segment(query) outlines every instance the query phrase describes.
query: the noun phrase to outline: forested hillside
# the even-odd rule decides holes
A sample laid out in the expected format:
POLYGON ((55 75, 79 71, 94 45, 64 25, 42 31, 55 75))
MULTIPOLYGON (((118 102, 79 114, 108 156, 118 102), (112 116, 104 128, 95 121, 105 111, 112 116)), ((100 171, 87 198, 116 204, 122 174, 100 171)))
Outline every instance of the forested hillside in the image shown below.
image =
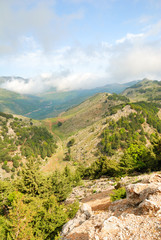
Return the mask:
MULTIPOLYGON (((0 171, 2 180, 0 182, 0 239, 47 239, 52 240, 60 239, 59 235, 63 225, 72 218, 74 217, 79 207, 79 202, 74 200, 78 199, 78 195, 74 198, 70 204, 66 200, 73 188, 81 184, 84 186, 83 180, 89 181, 92 178, 92 185, 97 178, 106 177, 105 181, 114 182, 117 186, 117 181, 122 177, 148 173, 161 170, 161 120, 160 118, 161 106, 159 102, 151 101, 134 101, 123 95, 104 93, 100 93, 90 98, 79 105, 64 112, 58 118, 48 119, 41 122, 31 119, 0 112, 0 171), (44 171, 44 166, 49 165, 50 171, 44 171), (56 163, 56 168, 51 167, 56 163)), ((125 197, 125 188, 118 185, 118 189, 111 198, 116 199, 125 197)), ((91 190, 87 188, 84 194, 88 193, 91 190)), ((95 194, 95 189, 93 189, 91 194, 95 194)))
MULTIPOLYGON (((91 98, 80 105, 67 111, 68 112, 62 114, 60 118, 54 119, 50 122, 53 127, 53 131, 61 137, 63 142, 63 147, 65 154, 64 160, 69 162, 74 166, 81 164, 88 166, 98 159, 107 159, 106 162, 110 161, 114 166, 112 167, 120 168, 119 163, 123 157, 127 157, 127 152, 131 151, 130 149, 134 147, 139 151, 140 147, 149 151, 155 142, 160 137, 161 129, 160 111, 161 107, 159 103, 139 101, 132 104, 128 98, 115 94, 111 95, 105 94, 100 94, 91 98)), ((154 169, 158 169, 158 167, 149 165, 145 162, 138 167, 131 166, 131 171, 146 171, 154 169)), ((95 175, 101 175, 108 174, 110 173, 99 169, 95 175)), ((114 171, 113 175, 119 175, 119 173, 114 171)), ((149 157, 154 155, 151 151, 151 155, 149 152, 149 157)), ((134 158, 129 161, 134 161, 134 158)))
POLYGON ((104 129, 100 136, 101 140, 98 145, 98 157, 99 159, 92 163, 90 167, 84 169, 84 176, 93 177, 98 177, 104 175, 117 177, 138 172, 142 173, 145 172, 157 171, 161 169, 160 154, 161 149, 160 148, 161 138, 160 140, 161 126, 161 121, 158 116, 158 112, 161 107, 159 104, 142 102, 138 102, 129 105, 133 111, 126 117, 121 117, 116 121, 109 121, 108 125, 104 129))
POLYGON ((40 162, 46 158, 51 156, 55 152, 56 146, 55 140, 54 140, 52 135, 48 131, 46 128, 39 126, 41 124, 32 121, 32 119, 16 117, 13 117, 13 115, 0 112, 0 163, 1 171, 0 169, 1 176, 6 175, 5 172, 10 176, 10 174, 13 179, 15 175, 19 174, 20 169, 26 161, 26 159, 32 158, 39 159, 40 162))
POLYGON ((59 239, 59 232, 62 226, 71 218, 75 216, 79 206, 78 200, 71 204, 64 204, 63 202, 72 190, 73 187, 77 186, 80 182, 80 177, 79 173, 73 173, 67 166, 62 172, 56 171, 49 175, 44 174, 40 169, 42 165, 46 163, 48 157, 51 157, 55 152, 57 146, 52 134, 39 122, 26 118, 0 112, 0 172, 1 176, 0 185, 0 239, 36 239, 59 239))

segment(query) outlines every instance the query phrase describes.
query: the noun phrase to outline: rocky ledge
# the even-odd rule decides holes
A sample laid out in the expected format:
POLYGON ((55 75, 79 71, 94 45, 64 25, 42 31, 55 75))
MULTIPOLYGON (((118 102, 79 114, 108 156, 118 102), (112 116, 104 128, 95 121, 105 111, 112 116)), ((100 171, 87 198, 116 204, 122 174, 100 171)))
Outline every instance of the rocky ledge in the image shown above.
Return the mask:
POLYGON ((92 211, 91 207, 86 203, 81 205, 80 209, 74 218, 64 225, 61 235, 62 235, 62 240, 120 240, 128 240, 126 239, 135 240, 142 240, 161 239, 161 174, 152 174, 149 178, 143 179, 141 183, 126 185, 126 192, 127 196, 126 199, 120 200, 110 203, 107 211, 98 212, 92 211))

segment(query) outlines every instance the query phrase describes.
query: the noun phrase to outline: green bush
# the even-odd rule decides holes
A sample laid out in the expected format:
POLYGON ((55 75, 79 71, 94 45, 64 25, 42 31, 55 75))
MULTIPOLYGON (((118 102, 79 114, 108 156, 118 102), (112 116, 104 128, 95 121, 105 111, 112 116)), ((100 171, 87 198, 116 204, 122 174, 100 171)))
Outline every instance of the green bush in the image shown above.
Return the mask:
POLYGON ((74 218, 79 208, 79 201, 75 201, 74 203, 68 205, 67 208, 67 213, 69 218, 74 218))
POLYGON ((67 147, 70 147, 74 145, 75 141, 75 139, 73 138, 67 143, 67 147))
POLYGON ((57 125, 58 127, 62 126, 62 122, 58 121, 57 125))
POLYGON ((123 188, 120 188, 116 190, 114 190, 114 191, 110 196, 111 201, 114 202, 114 201, 126 198, 126 191, 125 187, 121 187, 123 188))
POLYGON ((19 162, 17 160, 13 160, 13 166, 14 168, 18 168, 19 166, 19 162))

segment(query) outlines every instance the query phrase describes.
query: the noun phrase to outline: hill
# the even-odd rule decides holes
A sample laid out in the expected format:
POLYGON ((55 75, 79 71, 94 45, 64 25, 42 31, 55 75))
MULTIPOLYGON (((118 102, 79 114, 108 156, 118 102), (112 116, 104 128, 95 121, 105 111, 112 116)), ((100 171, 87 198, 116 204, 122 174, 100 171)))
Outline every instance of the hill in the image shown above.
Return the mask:
POLYGON ((0 178, 10 177, 14 178, 19 172, 24 163, 29 159, 32 158, 36 159, 39 163, 46 159, 46 157, 51 157, 54 152, 55 152, 56 146, 55 140, 54 140, 52 135, 48 132, 46 128, 42 127, 40 122, 30 120, 32 119, 15 116, 11 114, 7 114, 0 112, 0 178))
POLYGON ((57 116, 62 112, 67 110, 81 103, 90 97, 93 96, 98 93, 106 93, 104 92, 111 93, 120 93, 125 89, 137 83, 139 81, 133 81, 128 83, 120 84, 119 83, 109 84, 105 85, 105 86, 92 89, 84 89, 69 91, 63 91, 57 92, 56 89, 51 89, 46 92, 36 95, 45 101, 50 101, 49 108, 50 111, 46 114, 46 118, 49 117, 53 117, 57 116))
POLYGON ((133 101, 142 101, 140 100, 147 101, 160 101, 161 99, 161 82, 156 80, 154 81, 146 79, 143 79, 143 80, 130 87, 123 91, 122 95, 123 95, 129 98, 133 101))
POLYGON ((55 118, 52 119, 53 125, 53 131, 55 131, 59 134, 65 137, 67 137, 73 134, 86 127, 90 126, 94 123, 100 120, 107 115, 112 113, 112 107, 113 107, 122 103, 125 103, 129 101, 126 97, 115 94, 112 95, 114 99, 111 99, 111 95, 107 93, 99 93, 89 98, 85 101, 77 106, 67 110, 67 111, 59 115, 59 117, 55 118))
MULTIPOLYGON (((51 117, 56 117, 62 112, 81 103, 83 101, 87 99, 91 96, 97 93, 101 93, 105 92, 114 93, 112 92, 118 93, 122 92, 125 88, 130 86, 136 83, 138 81, 133 81, 135 82, 131 82, 123 84, 109 84, 103 87, 96 88, 92 89, 84 89, 69 91, 57 91, 53 88, 40 94, 34 95, 30 95, 20 94, 0 88, 0 111, 8 113, 16 114, 25 116, 36 119, 43 119, 51 117)), ((4 86, 5 81, 12 82, 12 77, 0 77, 0 85, 4 86)), ((16 79, 20 79, 21 81, 28 82, 28 79, 24 79, 22 78, 16 77, 16 79)))
POLYGON ((56 239, 61 238, 59 234, 62 228, 62 240, 67 238, 74 239, 94 239, 97 235, 101 238, 107 237, 119 239, 123 236, 126 240, 129 237, 140 238, 140 233, 143 238, 147 237, 147 228, 151 239, 160 237, 159 223, 160 219, 160 182, 161 177, 159 173, 146 179, 145 173, 161 170, 161 122, 160 118, 161 106, 158 102, 143 101, 131 102, 126 96, 106 93, 98 93, 76 106, 62 113, 56 118, 37 121, 0 112, 0 173, 4 181, 0 180, 0 235, 2 239, 10 238, 29 239, 56 239), (75 215, 79 207, 78 199, 91 205, 82 205, 76 216, 75 215), (127 193, 127 198, 113 203, 111 201, 125 198, 127 193), (46 167, 50 170, 50 174, 46 174, 46 167), (54 138, 58 140, 57 149, 54 138), (58 161, 60 166, 53 167, 58 161), (81 182, 81 177, 83 181, 82 186, 78 186, 81 182), (144 172, 142 177, 137 175, 144 172), (64 169, 64 162, 67 165, 64 169), (43 125, 48 127, 48 131, 43 125))
POLYGON ((19 94, 5 89, 0 88, 0 111, 3 112, 15 114, 22 115, 31 115, 28 113, 34 111, 39 108, 41 107, 39 106, 43 107, 43 104, 39 98, 34 96, 28 95, 19 94))
POLYGON ((160 112, 161 106, 157 103, 139 101, 141 102, 132 103, 125 96, 114 94, 100 93, 90 98, 79 105, 66 111, 56 118, 44 120, 44 124, 50 128, 59 138, 65 154, 64 160, 69 161, 74 165, 81 163, 88 165, 98 159, 100 155, 115 160, 119 161, 128 148, 133 144, 136 144, 148 146, 151 144, 152 139, 161 133, 161 127, 160 112))

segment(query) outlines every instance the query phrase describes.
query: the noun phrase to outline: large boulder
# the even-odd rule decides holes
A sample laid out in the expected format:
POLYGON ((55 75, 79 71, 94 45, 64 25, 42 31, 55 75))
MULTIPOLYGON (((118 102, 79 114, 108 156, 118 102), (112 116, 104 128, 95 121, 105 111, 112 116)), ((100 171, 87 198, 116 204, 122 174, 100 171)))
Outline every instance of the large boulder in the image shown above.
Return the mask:
POLYGON ((139 207, 139 208, 142 212, 143 213, 145 214, 148 213, 154 214, 161 210, 161 204, 157 204, 155 201, 151 201, 151 200, 146 199, 141 203, 140 203, 138 207, 139 207))
POLYGON ((154 174, 156 175, 152 175, 149 179, 148 182, 151 183, 160 183, 161 185, 161 175, 159 174, 154 174))
POLYGON ((82 204, 82 205, 76 215, 75 218, 67 222, 63 227, 62 231, 62 235, 66 235, 70 232, 75 228, 79 226, 84 222, 89 219, 92 215, 93 214, 92 211, 91 207, 87 204, 82 204))
POLYGON ((152 175, 148 180, 149 183, 143 183, 131 184, 126 187, 127 201, 128 204, 137 207, 138 205, 138 209, 144 214, 150 213, 153 214, 159 213, 161 210, 161 175, 157 174, 156 175, 152 175))
POLYGON ((99 236, 101 240, 102 239, 106 237, 107 235, 111 235, 111 234, 113 235, 120 231, 120 230, 122 226, 121 222, 120 221, 117 217, 113 216, 110 217, 104 221, 100 228, 100 232, 99 236))
POLYGON ((139 183, 137 184, 131 184, 126 187, 126 190, 127 202, 132 205, 135 206, 139 204, 144 201, 144 200, 150 198, 148 197, 157 193, 160 193, 161 195, 161 184, 156 184, 152 183, 148 184, 139 183))

